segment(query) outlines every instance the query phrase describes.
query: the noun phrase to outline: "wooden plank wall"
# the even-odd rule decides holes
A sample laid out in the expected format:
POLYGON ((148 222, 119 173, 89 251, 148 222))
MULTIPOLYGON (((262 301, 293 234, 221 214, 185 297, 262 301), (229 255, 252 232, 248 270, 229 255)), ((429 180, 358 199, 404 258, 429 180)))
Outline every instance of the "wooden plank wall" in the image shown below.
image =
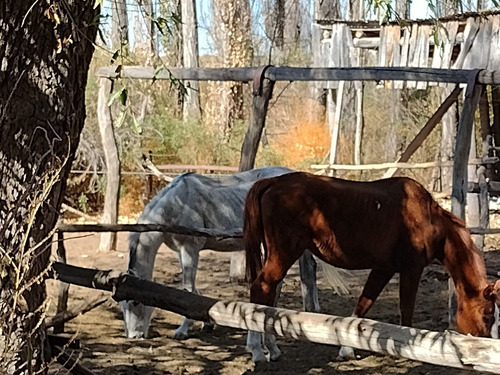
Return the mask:
MULTIPOLYGON (((378 50, 378 67, 407 67, 457 69, 497 69, 500 65, 500 14, 486 16, 473 16, 464 21, 450 20, 436 25, 417 23, 405 26, 391 24, 380 27, 378 50)), ((322 51, 324 66, 329 67, 346 67, 359 66, 356 57, 359 53, 359 48, 354 48, 352 40, 352 33, 348 25, 341 23, 332 24, 332 35, 327 39, 322 40, 322 51)), ((437 85, 434 83, 407 81, 406 88, 426 89, 428 84, 437 85)), ((403 81, 385 81, 383 87, 400 89, 406 86, 403 81)), ((322 86, 327 88, 337 88, 338 83, 330 82, 322 86)))

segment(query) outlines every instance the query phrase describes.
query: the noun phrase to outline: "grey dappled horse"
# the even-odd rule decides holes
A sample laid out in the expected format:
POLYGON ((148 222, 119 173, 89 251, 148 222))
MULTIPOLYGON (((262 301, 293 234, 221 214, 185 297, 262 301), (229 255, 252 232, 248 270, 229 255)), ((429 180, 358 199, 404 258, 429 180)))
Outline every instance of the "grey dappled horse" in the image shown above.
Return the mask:
MULTIPOLYGON (((209 177, 192 173, 183 174, 177 177, 146 206, 138 221, 142 224, 173 224, 196 228, 209 228, 226 230, 243 227, 243 211, 246 194, 256 180, 285 174, 294 171, 281 167, 267 167, 221 177, 209 177)), ((129 239, 129 259, 128 272, 140 278, 151 279, 153 275, 154 262, 158 249, 163 242, 171 249, 178 252, 182 269, 182 287, 191 292, 198 293, 195 286, 195 281, 200 250, 205 249, 230 252, 244 249, 242 238, 219 240, 208 238, 157 232, 147 232, 145 233, 131 233, 129 239)), ((150 322, 153 308, 131 301, 122 301, 126 336, 132 338, 146 337, 150 322)), ((299 260, 304 310, 318 312, 319 308, 316 286, 316 264, 311 254, 306 253, 299 260)), ((181 339, 186 338, 193 321, 185 318, 181 326, 175 331, 174 338, 181 339)))

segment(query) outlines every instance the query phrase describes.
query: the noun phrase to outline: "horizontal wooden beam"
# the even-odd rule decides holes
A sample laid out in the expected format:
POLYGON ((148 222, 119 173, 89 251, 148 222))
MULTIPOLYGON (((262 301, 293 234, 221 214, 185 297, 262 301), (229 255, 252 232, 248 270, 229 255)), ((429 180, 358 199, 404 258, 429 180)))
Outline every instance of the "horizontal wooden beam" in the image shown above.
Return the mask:
POLYGON ((471 227, 473 228, 468 228, 471 234, 485 235, 492 234, 500 234, 500 228, 487 228, 471 227))
MULTIPOLYGON (((242 238, 242 228, 236 228, 226 231, 222 231, 203 228, 202 229, 183 227, 171 226, 156 224, 59 224, 58 231, 70 233, 97 232, 149 232, 153 231, 158 232, 167 232, 186 235, 206 237, 212 237, 221 239, 230 238, 242 238)), ((500 229, 490 229, 470 228, 471 234, 500 234, 500 229)))
POLYGON ((367 319, 345 318, 330 315, 302 312, 241 302, 222 301, 207 297, 200 296, 184 291, 137 278, 117 271, 106 271, 92 270, 56 263, 54 269, 56 278, 68 283, 76 283, 82 286, 114 291, 113 298, 118 301, 123 300, 134 300, 143 304, 169 310, 192 319, 210 321, 222 326, 259 331, 299 340, 332 345, 343 345, 388 355, 393 355, 434 364, 465 369, 471 369, 496 373, 500 373, 500 340, 471 337, 448 331, 443 333, 398 326, 367 319))
POLYGON ((184 235, 206 237, 225 238, 242 237, 242 232, 241 228, 236 228, 224 231, 220 230, 205 228, 192 228, 183 226, 175 225, 147 224, 59 224, 56 230, 63 232, 118 232, 122 231, 135 232, 166 232, 184 235))
MULTIPOLYGON (((269 67, 265 72, 265 77, 273 81, 375 81, 386 80, 419 81, 453 83, 466 83, 472 71, 460 69, 438 69, 426 68, 392 67, 330 68, 269 67)), ((130 66, 124 66, 119 69, 115 66, 100 68, 96 75, 100 77, 117 78, 152 79, 166 80, 173 79, 205 81, 242 81, 247 82, 252 81, 258 68, 164 68, 160 70, 152 67, 130 66)), ((487 84, 500 84, 500 71, 491 71, 483 70, 478 76, 478 83, 487 84)))
POLYGON ((446 82, 449 83, 462 83, 466 82, 469 75, 469 70, 454 70, 423 68, 403 68, 397 67, 387 68, 383 67, 357 68, 309 68, 275 67, 267 70, 266 78, 277 81, 367 81, 393 80, 412 81, 446 82))
POLYGON ((161 68, 157 69, 153 67, 137 66, 122 66, 119 70, 117 66, 110 66, 100 68, 97 73, 97 77, 118 78, 150 79, 166 80, 177 79, 203 81, 252 81, 254 73, 257 69, 248 67, 238 68, 161 68))
MULTIPOLYGON (((311 169, 321 169, 344 170, 380 170, 392 168, 403 169, 418 169, 440 167, 453 167, 453 160, 448 162, 434 162, 412 163, 397 162, 374 164, 353 165, 337 164, 311 165, 311 169)), ((498 157, 493 157, 486 160, 478 159, 470 160, 468 165, 474 165, 493 164, 499 161, 498 157)))
POLYGON ((205 165, 192 165, 172 164, 168 164, 164 165, 157 165, 156 167, 160 170, 191 170, 195 171, 202 170, 215 171, 238 172, 238 167, 228 166, 205 165))
MULTIPOLYGON (((378 49, 380 46, 380 37, 361 37, 353 37, 353 45, 355 48, 370 49, 378 49)), ((463 42, 464 38, 463 32, 458 32, 455 38, 454 44, 457 45, 463 42)), ((428 38, 428 42, 430 46, 435 46, 435 39, 433 36, 428 38)), ((401 47, 404 43, 404 38, 400 38, 399 44, 401 47)))

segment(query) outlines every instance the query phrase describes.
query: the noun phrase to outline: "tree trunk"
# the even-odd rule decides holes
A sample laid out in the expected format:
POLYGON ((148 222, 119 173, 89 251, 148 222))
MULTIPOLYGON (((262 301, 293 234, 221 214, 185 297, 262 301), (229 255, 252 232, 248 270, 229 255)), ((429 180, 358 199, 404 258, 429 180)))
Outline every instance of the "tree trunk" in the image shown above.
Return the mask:
POLYGON ((317 20, 324 19, 340 19, 340 1, 336 0, 315 0, 315 9, 314 13, 317 20))
POLYGON ((408 0, 396 0, 396 7, 395 11, 396 11, 398 17, 402 19, 409 19, 410 7, 411 2, 408 0))
POLYGON ((289 64, 290 58, 295 52, 300 44, 298 44, 300 37, 302 20, 300 12, 300 0, 266 0, 263 5, 264 23, 266 35, 270 42, 270 48, 268 62, 270 64, 280 65, 289 64))
MULTIPOLYGON (((214 18, 219 26, 217 29, 221 42, 221 50, 217 52, 223 57, 223 67, 241 67, 250 66, 253 58, 251 25, 251 12, 250 5, 248 0, 214 0, 214 18)), ((224 131, 226 140, 229 137, 235 121, 244 119, 244 94, 242 82, 230 82, 225 84, 221 93, 223 105, 221 111, 222 117, 220 122, 224 131)))
POLYGON ((155 16, 154 11, 153 0, 143 0, 145 17, 146 33, 147 41, 146 45, 149 50, 147 61, 152 65, 151 62, 153 62, 156 55, 157 47, 157 36, 156 29, 154 23, 155 16))
POLYGON ((94 48, 93 42, 97 33, 99 8, 94 9, 92 2, 78 0, 42 0, 34 6, 32 0, 3 0, 0 9, 0 55, 2 59, 0 66, 0 249, 0 374, 18 374, 45 373, 45 334, 43 319, 46 295, 44 275, 49 263, 52 232, 56 223, 68 175, 85 118, 85 90, 88 69, 94 48))
POLYGON ((127 11, 126 0, 112 0, 112 48, 115 50, 121 50, 121 53, 127 55, 129 46, 128 29, 128 20, 127 11))
MULTIPOLYGON (((183 0, 181 3, 182 20, 183 48, 183 67, 188 68, 195 68, 199 67, 198 43, 198 31, 196 16, 196 9, 195 0, 183 0)), ((198 81, 187 81, 183 83, 186 85, 187 92, 183 102, 183 118, 185 121, 189 119, 196 120, 200 119, 201 115, 200 108, 199 83, 198 81)))
POLYGON ((363 0, 351 0, 349 1, 350 9, 350 19, 353 20, 364 20, 365 16, 365 5, 363 0))

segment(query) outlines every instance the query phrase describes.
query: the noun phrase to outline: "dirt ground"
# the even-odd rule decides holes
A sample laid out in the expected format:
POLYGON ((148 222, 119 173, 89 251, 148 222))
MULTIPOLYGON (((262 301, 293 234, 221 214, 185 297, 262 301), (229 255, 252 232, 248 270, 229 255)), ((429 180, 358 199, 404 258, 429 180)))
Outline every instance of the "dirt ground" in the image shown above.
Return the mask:
MULTIPOLYGON (((283 374, 465 374, 469 372, 360 351, 356 360, 341 362, 335 361, 339 347, 279 339, 282 356, 278 362, 260 365, 256 369, 245 349, 245 332, 218 326, 211 332, 202 331, 198 325, 188 340, 177 341, 170 338, 183 318, 175 314, 157 309, 153 316, 149 340, 125 339, 121 311, 118 304, 110 298, 105 304, 66 324, 66 335, 80 339, 82 349, 73 354, 80 356, 80 363, 97 374, 133 375, 138 374, 213 374, 230 375, 250 373, 261 374, 274 373, 283 374)), ((421 282, 414 319, 414 327, 442 331, 447 327, 447 278, 440 266, 431 266, 426 271, 421 282)), ((248 301, 249 297, 248 286, 228 283, 230 254, 203 251, 201 257, 196 285, 202 294, 220 299, 248 301)), ((98 253, 99 234, 66 235, 68 263, 80 266, 103 269, 126 269, 127 257, 127 234, 120 233, 117 252, 98 253)), ((356 271, 347 279, 352 291, 351 295, 339 297, 333 294, 326 281, 319 276, 320 303, 323 313, 350 316, 368 273, 356 271)), ((392 323, 398 323, 398 282, 396 276, 386 288, 369 314, 369 318, 392 323)), ((180 268, 176 253, 162 246, 156 261, 154 281, 173 286, 180 286, 180 268)), ((279 306, 300 310, 302 305, 297 265, 293 267, 285 280, 279 306)), ((79 287, 70 286, 69 306, 89 300, 100 294, 105 295, 109 293, 79 287)), ((486 258, 488 266, 500 270, 500 251, 487 251, 486 258)), ((52 298, 51 311, 55 310, 58 283, 49 280, 49 294, 52 298)), ((54 364, 51 369, 52 374, 67 372, 54 364)))

